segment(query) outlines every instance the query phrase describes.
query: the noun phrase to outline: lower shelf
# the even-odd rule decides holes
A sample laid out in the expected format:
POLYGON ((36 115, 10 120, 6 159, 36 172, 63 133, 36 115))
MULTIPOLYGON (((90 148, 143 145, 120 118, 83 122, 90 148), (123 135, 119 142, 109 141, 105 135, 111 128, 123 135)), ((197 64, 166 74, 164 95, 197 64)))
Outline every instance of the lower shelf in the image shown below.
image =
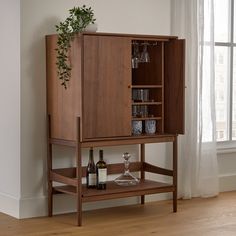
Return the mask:
MULTIPOLYGON (((120 186, 115 183, 112 181, 107 182, 107 189, 105 190, 87 189, 86 185, 82 185, 82 201, 85 202, 97 201, 110 199, 121 198, 136 196, 168 192, 173 192, 176 188, 172 185, 168 184, 149 180, 140 180, 140 183, 134 186, 120 186)), ((76 195, 76 187, 70 186, 58 186, 53 188, 53 193, 65 193, 69 194, 76 195)))

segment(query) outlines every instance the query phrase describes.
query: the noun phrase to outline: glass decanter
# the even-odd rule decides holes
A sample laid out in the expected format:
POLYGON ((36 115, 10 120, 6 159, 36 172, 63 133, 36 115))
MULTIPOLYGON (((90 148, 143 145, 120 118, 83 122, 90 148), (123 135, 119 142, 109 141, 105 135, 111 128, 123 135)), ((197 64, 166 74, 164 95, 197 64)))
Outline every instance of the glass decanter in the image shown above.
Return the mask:
POLYGON ((114 180, 118 185, 125 186, 135 185, 139 183, 139 180, 134 176, 130 173, 129 168, 129 163, 130 165, 129 158, 132 156, 127 152, 123 154, 124 162, 124 167, 125 169, 123 174, 118 177, 114 180))

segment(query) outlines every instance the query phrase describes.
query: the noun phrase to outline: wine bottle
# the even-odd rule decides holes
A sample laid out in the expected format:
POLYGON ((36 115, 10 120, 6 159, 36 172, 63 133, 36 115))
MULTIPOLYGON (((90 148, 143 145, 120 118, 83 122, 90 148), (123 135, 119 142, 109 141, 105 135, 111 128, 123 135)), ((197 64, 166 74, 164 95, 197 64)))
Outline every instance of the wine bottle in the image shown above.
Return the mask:
POLYGON ((96 167, 94 161, 93 153, 93 149, 91 148, 90 147, 89 156, 89 161, 87 167, 87 176, 86 174, 87 182, 87 188, 96 188, 96 182, 97 184, 96 175, 96 167))
POLYGON ((106 189, 107 173, 107 168, 106 163, 103 159, 103 150, 99 150, 99 160, 96 164, 97 176, 97 189, 102 190, 106 189))

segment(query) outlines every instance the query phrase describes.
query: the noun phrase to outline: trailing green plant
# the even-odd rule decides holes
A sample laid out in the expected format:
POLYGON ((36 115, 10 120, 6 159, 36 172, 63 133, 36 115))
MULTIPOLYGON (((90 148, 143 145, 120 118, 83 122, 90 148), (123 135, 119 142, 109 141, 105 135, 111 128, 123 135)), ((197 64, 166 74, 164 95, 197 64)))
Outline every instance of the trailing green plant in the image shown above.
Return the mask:
POLYGON ((85 29, 87 25, 92 24, 95 22, 93 10, 92 11, 91 7, 87 7, 84 5, 81 7, 75 7, 69 10, 70 15, 64 20, 66 21, 61 22, 57 25, 56 26, 56 30, 58 33, 58 38, 56 52, 57 50, 57 61, 56 63, 57 67, 57 71, 58 77, 61 81, 61 85, 66 89, 67 88, 67 84, 70 79, 71 75, 71 70, 72 68, 70 63, 68 59, 68 55, 69 49, 71 46, 71 41, 73 40, 76 33, 81 32, 85 29))

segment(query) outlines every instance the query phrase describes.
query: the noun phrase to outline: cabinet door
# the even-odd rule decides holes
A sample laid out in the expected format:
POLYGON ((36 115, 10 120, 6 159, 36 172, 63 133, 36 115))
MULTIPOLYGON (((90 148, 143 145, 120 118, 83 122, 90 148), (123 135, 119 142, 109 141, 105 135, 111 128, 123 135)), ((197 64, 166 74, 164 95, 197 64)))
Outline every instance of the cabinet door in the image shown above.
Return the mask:
POLYGON ((164 54, 164 118, 165 116, 164 123, 164 130, 166 133, 179 134, 184 134, 184 93, 185 87, 184 82, 185 66, 184 68, 185 60, 185 40, 172 40, 165 43, 164 54))
POLYGON ((124 37, 102 36, 88 35, 84 35, 84 50, 83 54, 84 58, 83 87, 83 139, 94 138, 112 137, 123 136, 127 136, 131 135, 131 64, 131 39, 124 37))

